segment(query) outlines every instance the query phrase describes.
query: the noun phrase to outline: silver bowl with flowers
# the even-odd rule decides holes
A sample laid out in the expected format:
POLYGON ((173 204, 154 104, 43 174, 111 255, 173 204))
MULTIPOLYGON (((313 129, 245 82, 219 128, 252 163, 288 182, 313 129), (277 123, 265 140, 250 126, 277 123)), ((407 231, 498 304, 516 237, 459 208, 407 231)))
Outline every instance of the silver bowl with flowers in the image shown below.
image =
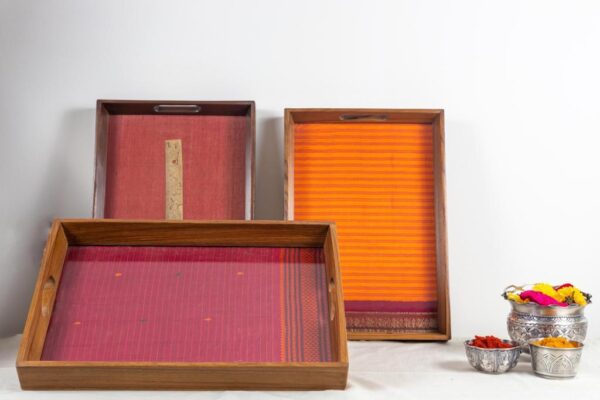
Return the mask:
POLYGON ((591 303, 591 295, 582 291, 570 284, 566 284, 554 286, 543 283, 517 286, 513 285, 507 287, 502 295, 511 304, 511 311, 508 316, 507 321, 508 332, 511 339, 521 345, 524 352, 529 352, 528 343, 533 339, 542 337, 559 336, 578 342, 583 342, 586 336, 588 323, 584 313, 585 307, 591 303))

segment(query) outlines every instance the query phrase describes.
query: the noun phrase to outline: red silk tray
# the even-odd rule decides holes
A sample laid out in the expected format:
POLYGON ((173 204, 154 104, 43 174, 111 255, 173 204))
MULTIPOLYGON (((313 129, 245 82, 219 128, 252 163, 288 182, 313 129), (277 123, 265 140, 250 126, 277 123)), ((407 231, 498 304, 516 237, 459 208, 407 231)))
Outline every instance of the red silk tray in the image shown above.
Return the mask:
POLYGON ((255 120, 253 102, 136 101, 114 100, 99 100, 97 104, 96 148, 96 165, 93 216, 101 218, 164 219, 166 201, 165 140, 181 140, 183 163, 182 167, 183 219, 209 219, 214 220, 253 219, 253 203, 255 120))
POLYGON ((50 236, 27 322, 17 363, 22 387, 28 389, 122 388, 271 389, 320 389, 344 387, 347 373, 345 334, 334 227, 328 224, 215 222, 135 222, 100 220, 56 221, 50 236))
POLYGON ((231 362, 332 361, 328 316, 327 287, 322 248, 170 247, 92 246, 73 246, 68 251, 41 359, 48 361, 146 361, 231 362))

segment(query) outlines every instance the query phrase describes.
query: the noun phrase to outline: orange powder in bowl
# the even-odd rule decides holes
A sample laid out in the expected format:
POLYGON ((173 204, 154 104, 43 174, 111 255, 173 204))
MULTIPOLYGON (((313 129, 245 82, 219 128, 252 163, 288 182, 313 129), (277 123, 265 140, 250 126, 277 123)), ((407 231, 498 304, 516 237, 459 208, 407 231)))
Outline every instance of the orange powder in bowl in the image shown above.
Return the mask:
POLYGON ((556 348, 576 348, 578 347, 577 343, 571 341, 564 337, 547 337, 533 342, 534 345, 556 348))

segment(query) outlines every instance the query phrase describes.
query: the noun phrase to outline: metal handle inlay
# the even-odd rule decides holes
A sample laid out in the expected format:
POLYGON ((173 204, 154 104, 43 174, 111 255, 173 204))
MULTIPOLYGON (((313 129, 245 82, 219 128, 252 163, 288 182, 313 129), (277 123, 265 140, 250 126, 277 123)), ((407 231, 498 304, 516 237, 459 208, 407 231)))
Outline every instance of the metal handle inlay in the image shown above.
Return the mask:
POLYGON ((154 112, 159 113, 166 113, 187 114, 195 114, 201 112, 201 108, 199 105, 195 105, 191 104, 191 105, 182 104, 180 105, 158 105, 154 106, 154 112))
POLYGON ((343 114, 339 116, 339 119, 343 121, 387 121, 388 117, 387 115, 383 114, 343 114))

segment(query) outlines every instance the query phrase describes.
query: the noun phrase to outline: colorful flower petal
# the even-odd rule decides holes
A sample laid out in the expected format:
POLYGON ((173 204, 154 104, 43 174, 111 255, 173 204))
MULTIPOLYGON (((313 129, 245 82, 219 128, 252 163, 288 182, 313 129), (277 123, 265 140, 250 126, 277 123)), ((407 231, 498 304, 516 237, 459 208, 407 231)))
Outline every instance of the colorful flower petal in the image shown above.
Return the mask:
POLYGON ((532 290, 521 292, 520 296, 523 301, 527 299, 543 306, 556 305, 564 307, 568 306, 568 304, 563 302, 558 301, 552 297, 540 292, 532 290))

